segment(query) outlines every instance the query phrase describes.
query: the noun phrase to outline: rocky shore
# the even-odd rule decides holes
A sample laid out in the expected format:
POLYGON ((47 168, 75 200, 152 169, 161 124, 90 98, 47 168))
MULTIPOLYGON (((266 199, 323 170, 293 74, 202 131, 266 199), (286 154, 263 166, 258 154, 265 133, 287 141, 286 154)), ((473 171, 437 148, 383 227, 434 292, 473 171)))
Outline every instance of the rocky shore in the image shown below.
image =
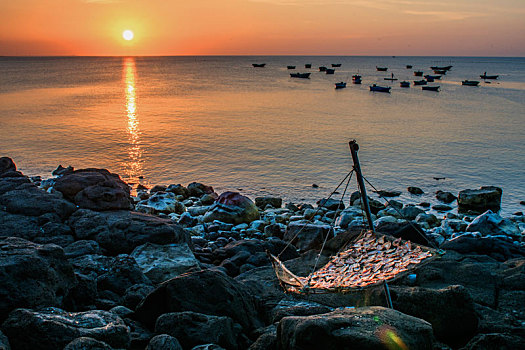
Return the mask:
MULTIPOLYGON (((292 272, 304 276, 311 272, 325 237, 329 239, 319 258, 322 264, 365 226, 359 193, 353 193, 349 203, 320 197, 316 205, 284 202, 277 197, 248 198, 237 192, 216 193, 211 186, 195 182, 185 186, 178 184, 138 189, 136 197, 130 194, 130 187, 117 176, 104 169, 57 168, 52 179, 30 178, 19 172, 11 158, 2 157, 0 164, 0 349, 146 349, 150 350, 177 349, 285 349, 518 349, 525 343, 525 218, 521 212, 505 218, 498 215, 502 191, 496 186, 453 193, 438 191, 435 198, 442 204, 406 205, 395 199, 401 192, 379 191, 389 202, 370 199, 375 228, 379 232, 445 250, 442 257, 416 270, 415 274, 397 280, 390 285, 393 309, 386 307, 384 288, 378 288, 346 294, 322 294, 300 295, 283 293, 266 253, 278 254, 292 272)), ((417 196, 417 186, 406 189, 417 196)))

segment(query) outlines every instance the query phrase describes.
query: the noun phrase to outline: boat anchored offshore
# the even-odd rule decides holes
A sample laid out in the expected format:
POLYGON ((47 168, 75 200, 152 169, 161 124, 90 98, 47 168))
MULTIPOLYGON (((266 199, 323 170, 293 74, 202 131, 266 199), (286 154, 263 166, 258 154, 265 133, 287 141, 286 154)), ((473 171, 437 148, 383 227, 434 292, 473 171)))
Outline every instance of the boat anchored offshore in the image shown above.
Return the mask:
POLYGON ((422 90, 430 91, 434 91, 438 92, 440 87, 441 86, 422 86, 422 90))
POLYGON ((320 66, 319 69, 320 72, 324 72, 328 69, 324 66, 320 66))
POLYGON ((480 78, 485 79, 496 79, 500 76, 498 75, 487 75, 487 74, 485 71, 483 75, 480 75, 480 78))
POLYGON ((339 82, 335 83, 335 89, 339 89, 346 88, 346 84, 348 83, 345 82, 339 82))
POLYGON ((332 63, 331 66, 334 67, 341 67, 341 63, 332 63))
POLYGON ((427 81, 425 80, 421 80, 417 81, 414 81, 414 85, 427 85, 427 81))
POLYGON ((401 81, 400 83, 400 87, 404 88, 408 88, 410 87, 410 83, 407 81, 401 81))
POLYGON ((253 63, 252 66, 257 68, 261 68, 265 67, 266 64, 264 63, 259 63, 261 64, 255 63, 253 63))
POLYGON ((312 64, 305 64, 305 68, 309 69, 310 68, 312 67, 312 64))
POLYGON ((333 69, 327 68, 325 71, 326 74, 333 74, 335 73, 335 69, 333 69))
POLYGON ((289 65, 288 64, 287 69, 295 69, 296 67, 297 66, 289 65))
POLYGON ((380 67, 376 66, 376 70, 379 71, 386 71, 389 69, 386 67, 380 67))
POLYGON ((448 66, 431 66, 430 69, 435 70, 444 70, 448 71, 454 66, 450 65, 448 66))
POLYGON ((392 81, 396 81, 399 79, 395 78, 394 79, 394 74, 392 73, 390 78, 384 78, 384 80, 392 81))
POLYGON ((293 78, 298 78, 309 79, 311 73, 290 73, 290 76, 293 78))
POLYGON ((469 86, 477 86, 481 83, 478 81, 468 80, 464 80, 463 82, 462 80, 462 85, 469 86))
POLYGON ((423 76, 423 71, 414 71, 414 76, 423 76))
POLYGON ((361 75, 357 74, 356 74, 352 76, 352 80, 353 84, 360 84, 362 83, 362 79, 361 75))
POLYGON ((370 88, 370 91, 377 92, 383 92, 390 93, 391 87, 385 87, 379 86, 375 84, 374 84, 368 88, 370 88))

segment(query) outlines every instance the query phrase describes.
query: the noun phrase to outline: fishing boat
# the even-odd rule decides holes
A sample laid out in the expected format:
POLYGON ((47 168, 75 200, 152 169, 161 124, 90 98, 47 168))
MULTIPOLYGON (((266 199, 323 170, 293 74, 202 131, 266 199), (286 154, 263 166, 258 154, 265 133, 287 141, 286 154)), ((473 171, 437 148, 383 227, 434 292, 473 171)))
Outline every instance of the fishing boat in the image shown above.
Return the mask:
POLYGON ((334 67, 341 67, 341 63, 333 64, 332 62, 331 66, 334 67))
POLYGON ((437 91, 435 92, 439 91, 440 86, 422 86, 422 90, 431 91, 437 91))
POLYGON ((412 82, 415 83, 413 84, 417 86, 418 85, 427 85, 427 81, 425 80, 418 80, 420 81, 416 81, 412 82))
POLYGON ((357 74, 356 74, 352 76, 352 82, 355 84, 360 84, 362 83, 362 79, 361 75, 357 74))
POLYGON ((264 63, 257 64, 259 63, 253 63, 252 66, 258 68, 266 67, 265 66, 266 64, 264 63))
POLYGON ((386 71, 389 69, 386 67, 380 67, 376 66, 376 70, 379 71, 386 71))
POLYGON ((450 65, 448 66, 431 66, 430 69, 435 70, 444 70, 448 71, 454 66, 450 65))
POLYGON ((335 83, 335 89, 339 89, 346 88, 346 82, 339 82, 335 83))
POLYGON ((290 73, 290 76, 293 78, 300 78, 307 79, 309 78, 311 73, 290 73))
POLYGON ((447 75, 445 74, 449 71, 445 70, 435 69, 432 71, 436 74, 443 75, 447 75))
POLYGON ((311 68, 312 65, 310 64, 305 64, 305 68, 311 68))
POLYGON ((496 79, 500 76, 498 75, 487 75, 487 74, 485 71, 483 75, 480 75, 480 78, 485 79, 496 79))
POLYGON ((320 72, 325 72, 327 68, 324 66, 320 66, 319 69, 320 72))
POLYGON ((394 77, 394 74, 392 73, 390 78, 384 78, 384 80, 393 81, 397 81, 398 79, 394 77))
POLYGON ((406 81, 401 81, 400 83, 400 87, 405 88, 409 88, 410 86, 410 82, 406 81))
POLYGON ((429 82, 434 82, 434 78, 431 76, 427 76, 429 75, 425 76, 426 81, 429 82))
POLYGON ((390 93, 391 87, 385 87, 379 86, 375 84, 374 84, 368 88, 370 88, 370 91, 377 92, 383 92, 390 93))
POLYGON ((462 85, 469 86, 477 86, 481 83, 478 81, 468 80, 464 80, 463 82, 462 80, 462 85))
POLYGON ((410 69, 414 66, 411 65, 406 65, 406 69, 410 69))
POLYGON ((441 79, 442 75, 426 75, 424 76, 428 81, 429 77, 430 79, 439 80, 441 79))
POLYGON ((423 71, 414 71, 414 76, 423 76, 423 71))
POLYGON ((327 73, 325 74, 333 74, 335 73, 335 69, 333 69, 327 68, 325 72, 327 73))
POLYGON ((289 65, 288 64, 287 69, 295 69, 296 67, 297 66, 289 65))

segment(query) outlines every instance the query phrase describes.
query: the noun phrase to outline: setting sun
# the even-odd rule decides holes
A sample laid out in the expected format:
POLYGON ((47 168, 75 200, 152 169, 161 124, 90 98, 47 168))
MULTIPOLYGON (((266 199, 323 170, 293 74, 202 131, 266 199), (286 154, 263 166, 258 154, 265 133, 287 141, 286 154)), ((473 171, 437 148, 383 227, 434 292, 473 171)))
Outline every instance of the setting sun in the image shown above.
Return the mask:
POLYGON ((134 37, 134 33, 130 30, 125 30, 122 34, 123 38, 128 41, 132 40, 134 37))

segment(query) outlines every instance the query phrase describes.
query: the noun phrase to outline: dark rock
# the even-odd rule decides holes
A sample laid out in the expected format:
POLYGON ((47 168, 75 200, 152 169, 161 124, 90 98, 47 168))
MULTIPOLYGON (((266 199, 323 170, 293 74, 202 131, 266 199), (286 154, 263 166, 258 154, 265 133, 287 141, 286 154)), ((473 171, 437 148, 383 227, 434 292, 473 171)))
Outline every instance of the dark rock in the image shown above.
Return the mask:
POLYGON ((492 186, 484 186, 479 189, 475 190, 470 189, 464 190, 459 192, 458 200, 459 210, 464 211, 471 210, 479 212, 483 212, 487 210, 499 211, 501 204, 502 189, 498 187, 492 186))
POLYGON ((204 205, 210 205, 214 203, 218 198, 218 195, 214 192, 210 194, 205 194, 200 198, 200 202, 204 205))
POLYGON ((333 311, 333 308, 313 302, 296 300, 285 300, 283 299, 272 309, 270 314, 272 323, 279 322, 282 318, 290 316, 305 316, 323 314, 333 311))
POLYGON ((156 336, 151 339, 146 349, 147 350, 183 350, 183 349, 179 342, 176 338, 166 334, 162 334, 156 336))
POLYGON ((254 343, 249 346, 248 350, 277 350, 277 329, 275 325, 271 325, 262 329, 265 330, 259 335, 254 343))
POLYGON ((11 350, 11 348, 7 337, 0 331, 0 350, 11 350))
POLYGON ((190 198, 191 196, 196 197, 200 197, 205 194, 209 194, 214 193, 213 187, 205 185, 201 183, 195 182, 191 182, 187 187, 187 188, 190 198))
POLYGON ((439 190, 436 193, 436 198, 440 201, 444 203, 451 203, 458 198, 452 194, 452 193, 439 190))
POLYGON ((407 205, 401 209, 400 212, 403 218, 407 219, 408 220, 413 220, 420 214, 425 212, 424 210, 420 209, 415 206, 411 205, 407 205))
POLYGON ((75 258, 83 255, 92 254, 101 254, 101 250, 97 242, 92 240, 79 240, 64 247, 64 251, 67 258, 75 258))
POLYGON ((191 240, 188 233, 181 227, 169 219, 162 219, 151 215, 135 212, 124 211, 106 212, 98 212, 82 209, 76 212, 70 218, 69 223, 73 230, 77 239, 82 240, 94 240, 111 255, 123 253, 129 253, 136 247, 149 242, 157 244, 182 243, 188 243, 191 247, 191 240))
POLYGON ((4 174, 4 173, 12 171, 16 171, 16 166, 12 159, 8 157, 0 157, 0 174, 4 174))
POLYGON ((407 189, 408 192, 415 195, 420 195, 424 194, 424 192, 421 188, 413 186, 409 186, 407 189))
POLYGON ((85 275, 79 273, 75 273, 77 283, 69 292, 66 299, 64 301, 64 305, 68 310, 77 311, 85 311, 93 308, 93 304, 94 306, 98 295, 97 284, 95 279, 91 276, 85 275))
POLYGON ((505 219, 489 210, 475 218, 467 227, 466 230, 468 232, 479 232, 483 235, 502 235, 511 237, 515 237, 517 239, 521 239, 521 231, 517 223, 509 219, 505 219))
POLYGON ((34 217, 17 214, 13 214, 0 210, 0 236, 6 236, 17 237, 22 238, 28 240, 32 240, 40 234, 41 234, 41 228, 38 223, 38 218, 34 217))
POLYGON ((477 254, 489 256, 498 261, 505 261, 514 258, 521 258, 525 257, 525 249, 519 247, 509 242, 496 237, 475 237, 466 233, 446 242, 441 247, 442 249, 451 250, 464 254, 477 254))
POLYGON ((135 317, 140 321, 152 328, 158 316, 167 312, 173 312, 190 311, 219 316, 228 316, 248 330, 255 329, 261 326, 257 313, 253 297, 244 285, 219 272, 208 270, 204 270, 174 278, 161 284, 140 303, 136 310, 135 317))
POLYGON ((525 343, 525 338, 519 336, 506 334, 496 333, 492 333, 490 334, 479 334, 469 341, 469 343, 460 349, 463 350, 505 350, 509 350, 518 349, 522 348, 525 343))
POLYGON ((177 195, 183 196, 185 199, 189 197, 189 193, 188 189, 180 184, 172 184, 167 187, 166 192, 171 192, 177 195))
POLYGON ((288 226, 284 236, 284 241, 290 241, 302 252, 319 247, 324 242, 326 237, 330 238, 334 235, 333 231, 329 225, 320 225, 291 222, 288 226))
POLYGON ((521 206, 522 205, 525 205, 525 201, 520 201, 521 206))
POLYGON ((122 299, 122 304, 129 308, 135 309, 140 302, 150 293, 154 290, 153 286, 149 284, 136 284, 127 288, 122 299))
POLYGON ((414 349, 432 349, 433 339, 432 326, 425 321, 404 314, 398 311, 381 307, 363 307, 363 308, 339 310, 324 315, 286 317, 280 321, 277 330, 277 338, 278 348, 284 350, 316 349, 333 350, 356 349, 364 350, 371 349, 378 349, 402 347, 398 344, 403 344, 403 348, 414 349), (392 339, 392 332, 396 340, 392 339))
POLYGON ((39 245, 20 238, 9 237, 0 240, 0 276, 2 276, 0 286, 0 321, 4 319, 11 310, 20 307, 34 308, 52 305, 61 306, 63 299, 71 288, 75 287, 76 281, 71 264, 66 260, 63 249, 55 245, 39 245))
POLYGON ((432 205, 430 203, 426 202, 422 202, 417 205, 424 208, 428 208, 432 205))
POLYGON ((109 270, 109 267, 113 261, 113 258, 102 255, 96 254, 89 254, 71 258, 70 257, 69 261, 73 267, 74 271, 78 273, 91 276, 91 277, 95 278, 105 273, 109 270))
POLYGON ((58 235, 60 236, 56 236, 48 237, 47 236, 35 237, 33 240, 34 243, 41 244, 54 244, 59 246, 63 248, 69 245, 74 242, 74 237, 70 235, 58 235))
POLYGON ((157 320, 155 326, 155 332, 158 334, 167 334, 177 338, 183 348, 188 349, 200 344, 207 343, 212 343, 220 345, 227 349, 239 349, 237 342, 239 329, 235 327, 233 320, 229 317, 225 316, 213 316, 189 311, 183 312, 167 313, 160 316, 157 320))
POLYGON ((185 212, 186 208, 184 204, 177 200, 176 194, 169 192, 156 192, 151 196, 147 199, 140 201, 136 206, 136 210, 142 212, 149 214, 167 214, 174 213, 181 214, 185 212))
POLYGON ((27 188, 11 190, 0 196, 0 203, 8 213, 32 216, 40 216, 48 213, 57 214, 61 219, 65 219, 76 210, 74 205, 63 199, 57 194, 50 194, 34 186, 27 186, 27 188))
POLYGON ((133 257, 123 254, 114 258, 113 262, 110 266, 108 272, 102 275, 97 278, 97 287, 99 291, 104 290, 109 290, 119 295, 123 295, 128 288, 137 284, 141 284, 152 285, 151 281, 145 276, 133 257))
POLYGON ((212 205, 204 216, 204 222, 211 222, 215 220, 236 225, 243 223, 249 223, 260 218, 259 210, 255 204, 247 197, 241 195, 237 192, 224 192, 219 197, 216 203, 212 205))
POLYGON ((71 165, 66 168, 61 165, 59 165, 52 173, 53 176, 61 176, 65 175, 70 174, 74 171, 74 169, 71 165))
POLYGON ((396 200, 392 200, 392 199, 387 202, 389 203, 386 203, 386 208, 390 208, 390 207, 394 208, 398 210, 401 210, 403 208, 404 204, 401 202, 396 200))
POLYGON ((299 256, 294 247, 292 246, 287 246, 286 242, 279 239, 271 239, 266 241, 255 239, 250 239, 248 240, 240 240, 229 243, 225 246, 214 251, 215 256, 219 259, 231 258, 235 256, 239 256, 242 254, 246 257, 251 257, 246 261, 256 264, 261 259, 260 253, 266 254, 267 251, 276 256, 281 254, 280 259, 283 261, 296 258, 299 256))
POLYGON ((345 205, 340 200, 330 199, 322 198, 324 199, 318 200, 316 204, 320 207, 323 207, 329 210, 337 210, 337 209, 341 210, 345 209, 345 205))
POLYGON ((227 350, 216 344, 202 344, 204 345, 199 345, 192 348, 191 350, 227 350))
POLYGON ((264 232, 265 236, 270 237, 276 237, 282 239, 284 235, 285 229, 284 230, 281 224, 271 224, 264 227, 264 232))
POLYGON ((444 204, 437 204, 433 206, 432 205, 432 209, 443 212, 445 211, 449 211, 453 209, 452 207, 444 204))
POLYGON ((264 209, 269 205, 274 208, 281 208, 282 206, 282 198, 278 197, 273 197, 267 196, 265 197, 256 197, 255 200, 255 205, 260 208, 264 209))
POLYGON ((150 189, 150 193, 163 192, 165 192, 167 190, 167 186, 163 185, 155 185, 154 187, 150 189))
POLYGON ((390 235, 397 238, 401 237, 404 240, 408 240, 415 243, 420 244, 427 246, 431 246, 430 241, 425 232, 417 223, 409 222, 411 223, 405 222, 407 223, 396 224, 398 223, 388 223, 376 228, 377 232, 390 235))
POLYGON ((318 185, 314 183, 314 184, 311 185, 312 188, 319 188, 319 185, 318 185))
POLYGON ((399 191, 393 191, 380 190, 376 191, 373 192, 377 193, 379 196, 384 197, 397 197, 401 195, 401 192, 399 191))
POLYGON ((39 349, 61 349, 76 338, 83 337, 90 337, 108 344, 113 347, 126 349, 129 345, 129 329, 119 317, 109 312, 98 310, 76 313, 67 312, 57 308, 46 308, 37 312, 26 309, 17 309, 10 313, 2 328, 8 337, 12 347, 16 349, 26 350, 39 349))
POLYGON ((113 348, 104 342, 95 339, 90 337, 80 337, 75 339, 64 347, 64 350, 112 350, 113 348))
POLYGON ((78 170, 63 176, 56 180, 54 188, 63 194, 65 198, 71 201, 80 207, 83 208, 101 211, 109 210, 130 209, 132 205, 129 186, 119 178, 118 174, 114 174, 105 169, 93 169, 91 168, 78 170))

